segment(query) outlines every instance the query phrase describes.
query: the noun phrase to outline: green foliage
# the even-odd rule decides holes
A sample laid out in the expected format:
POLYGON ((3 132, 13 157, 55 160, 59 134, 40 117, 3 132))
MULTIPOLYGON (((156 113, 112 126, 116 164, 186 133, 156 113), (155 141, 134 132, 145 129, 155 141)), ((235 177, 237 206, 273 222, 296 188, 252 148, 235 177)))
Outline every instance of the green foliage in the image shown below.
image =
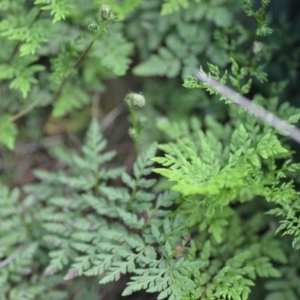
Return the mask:
MULTIPOLYGON (((39 235, 41 229, 35 219, 35 215, 38 211, 35 207, 36 204, 33 196, 26 197, 20 204, 20 192, 17 188, 10 192, 2 183, 0 186, 1 229, 0 238, 1 243, 0 252, 1 261, 0 266, 0 271, 1 299, 35 299, 43 294, 47 290, 59 282, 59 278, 53 278, 49 281, 37 276, 39 265, 36 260, 37 255, 43 261, 45 257, 45 253, 39 251, 40 243, 35 237, 39 235), (25 278, 29 278, 29 282, 25 285, 25 278)), ((53 296, 53 292, 49 291, 49 299, 53 296)), ((58 297, 55 299, 62 299, 62 297, 58 297)), ((59 295, 58 290, 55 294, 59 295)))
POLYGON ((36 59, 35 57, 27 58, 21 59, 19 58, 12 61, 14 62, 6 63, 1 65, 0 74, 0 79, 12 79, 12 80, 9 86, 12 89, 20 90, 24 98, 26 98, 31 88, 32 84, 36 84, 38 81, 34 77, 35 73, 44 70, 43 66, 37 65, 31 65, 36 59))
MULTIPOLYGON (((38 0, 31 3, 26 3, 22 0, 18 0, 13 2, 5 1, 0 5, 0 41, 2 46, 0 52, 0 84, 3 91, 3 101, 1 101, 1 119, 8 115, 12 118, 31 104, 36 101, 35 94, 38 88, 37 106, 53 105, 53 117, 62 117, 91 103, 91 98, 90 94, 96 91, 104 90, 100 80, 108 77, 125 74, 131 61, 128 57, 132 52, 133 44, 126 40, 122 31, 122 24, 111 25, 115 18, 112 11, 110 20, 102 20, 99 11, 99 6, 90 2, 81 9, 81 1, 58 1, 38 0), (92 34, 89 30, 91 22, 99 29, 92 34), (85 74, 84 80, 77 74, 85 74), (93 80, 90 76, 86 74, 93 74, 93 80), (14 89, 18 93, 11 93, 14 89), (94 82, 97 75, 98 80, 94 82), (111 28, 106 29, 110 24, 111 28)), ((15 129, 8 142, 3 132, 0 142, 12 149, 16 135, 15 129)), ((124 16, 140 2, 130 4, 129 2, 118 10, 124 16)), ((7 132, 12 132, 12 125, 6 124, 7 132)), ((6 129, 0 123, 1 131, 6 129)))
MULTIPOLYGON (((141 0, 126 0, 119 2, 121 1, 115 0, 107 0, 109 1, 105 1, 105 4, 109 5, 116 14, 118 19, 121 20, 122 20, 131 12, 137 7, 142 4, 143 1, 141 0)), ((104 3, 103 2, 102 0, 94 0, 95 4, 99 5, 99 6, 104 3)))
MULTIPOLYGON (((49 41, 46 31, 44 30, 47 26, 51 27, 48 20, 39 20, 40 13, 38 8, 34 7, 27 12, 20 6, 17 11, 13 14, 9 15, 1 21, 0 26, 1 36, 7 37, 10 40, 18 41, 20 44, 20 56, 25 56, 31 54, 31 55, 35 54, 36 50, 40 48, 41 44, 49 41), (22 19, 20 16, 23 12, 22 19)), ((7 7, 6 10, 7 10, 11 7, 7 7)))
POLYGON ((36 0, 34 3, 34 5, 44 5, 39 9, 44 10, 51 10, 50 15, 53 16, 53 23, 57 22, 61 20, 64 20, 69 13, 73 6, 70 3, 69 5, 70 0, 56 1, 55 2, 47 0, 36 0))
POLYGON ((226 57, 220 46, 216 47, 210 43, 213 38, 213 33, 216 28, 225 28, 230 26, 233 22, 232 13, 240 7, 238 1, 197 1, 191 2, 189 6, 187 1, 169 1, 163 4, 162 11, 163 17, 161 16, 160 5, 154 1, 150 3, 144 3, 143 12, 138 17, 134 18, 127 28, 128 33, 130 37, 139 39, 137 45, 142 62, 133 68, 133 73, 139 76, 166 76, 170 78, 180 75, 185 76, 193 73, 194 70, 199 67, 200 61, 209 59, 223 66, 226 63, 226 57), (178 10, 181 5, 187 9, 170 14, 173 10, 178 10))
POLYGON ((60 96, 57 102, 55 103, 53 111, 53 116, 56 117, 61 117, 65 115, 76 108, 78 109, 89 103, 89 98, 87 94, 81 89, 79 88, 75 88, 69 85, 67 85, 64 89, 64 91, 60 96))
MULTIPOLYGON (((189 4, 189 1, 187 0, 182 1, 174 0, 166 0, 163 2, 165 2, 162 7, 161 14, 164 15, 170 14, 176 12, 174 11, 178 11, 181 7, 183 8, 187 8, 189 4)), ((199 0, 195 0, 196 2, 200 2, 199 0)))
POLYGON ((0 141, 6 148, 0 156, 0 300, 118 299, 123 296, 132 299, 207 300, 296 300, 300 298, 300 268, 299 175, 298 148, 290 142, 289 137, 261 122, 215 90, 192 76, 198 66, 213 78, 294 125, 300 120, 300 110, 289 101, 299 96, 297 61, 299 57, 297 30, 300 22, 284 19, 275 13, 285 2, 224 0, 181 1, 103 0, 86 1, 74 0, 47 1, 3 0, 0 4, 0 75, 0 141), (124 97, 129 109, 132 127, 127 132, 134 139, 132 149, 125 133, 128 123, 124 111, 124 97), (82 143, 85 121, 92 116, 92 120, 82 143), (142 79, 138 76, 160 76, 165 78, 142 79), (103 96, 106 86, 113 86, 103 96), (69 148, 61 144, 69 141, 69 148), (125 76, 112 82, 117 76, 125 76), (130 67, 135 77, 129 74, 130 67))
POLYGON ((95 43, 95 49, 101 49, 101 51, 92 51, 91 55, 99 61, 101 65, 111 71, 116 75, 121 76, 125 74, 129 67, 131 60, 129 57, 133 50, 133 44, 127 41, 122 33, 123 26, 119 24, 114 24, 110 29, 109 34, 104 35, 103 38, 95 43))
MULTIPOLYGON (((14 231, 18 236, 3 240, 2 256, 10 253, 10 247, 15 246, 16 240, 22 249, 25 243, 34 238, 33 234, 42 234, 49 250, 50 261, 44 273, 48 276, 64 269, 65 279, 69 280, 79 276, 93 276, 106 275, 100 280, 100 284, 119 279, 121 274, 129 272, 136 274, 123 294, 128 294, 141 289, 146 289, 150 292, 161 291, 161 300, 169 295, 175 299, 180 299, 194 283, 188 278, 182 283, 182 274, 192 274, 197 268, 198 264, 193 261, 176 260, 173 256, 176 243, 180 238, 182 221, 171 218, 169 208, 177 198, 177 193, 166 192, 157 196, 149 190, 155 183, 154 179, 144 177, 150 174, 153 163, 150 159, 154 156, 156 145, 152 145, 145 153, 140 155, 133 167, 133 176, 128 174, 119 168, 107 170, 104 165, 115 156, 115 151, 103 152, 106 142, 100 134, 97 123, 94 119, 89 129, 86 142, 82 149, 83 156, 73 153, 66 157, 61 150, 55 152, 69 167, 68 172, 50 173, 43 171, 36 171, 36 176, 42 181, 38 185, 26 186, 25 191, 31 195, 22 205, 33 212, 24 221, 22 212, 23 206, 19 207, 17 216, 12 214, 19 196, 16 190, 9 195, 7 189, 3 188, 2 218, 7 228, 2 233, 5 239, 7 231, 24 223, 22 231, 14 231), (120 187, 109 186, 109 181, 121 176, 124 186, 120 187), (145 283, 140 277, 147 269, 150 283, 145 283), (164 235, 160 234, 160 228, 164 228, 164 235), (30 227, 36 224, 33 233, 30 227), (30 218, 34 217, 39 226, 30 218), (189 286, 184 286, 187 281, 189 286)), ((33 264, 32 256, 38 245, 35 241, 28 254, 33 264)), ((18 274, 18 269, 8 275, 12 278, 18 274)), ((21 255, 20 260, 23 264, 29 264, 21 255)), ((8 262, 6 267, 12 267, 12 263, 8 262)), ((22 251, 24 257, 28 252, 22 251)))
MULTIPOLYGON (((2 126, 2 129, 0 126, 0 143, 5 145, 7 148, 12 150, 14 148, 16 136, 17 134, 17 128, 15 124, 13 123, 9 123, 9 125, 5 125, 5 129, 4 131, 2 126)), ((10 121, 9 115, 2 115, 0 119, 0 124, 5 124, 10 121)))
MULTIPOLYGON (((274 192, 278 195, 279 187, 265 188, 278 177, 282 178, 284 170, 296 171, 299 167, 288 164, 271 174, 267 173, 275 158, 287 155, 273 135, 269 135, 277 148, 272 149, 264 143, 264 138, 253 137, 254 141, 258 140, 256 148, 245 140, 246 130, 242 125, 233 132, 228 129, 228 134, 232 136, 232 141, 227 150, 219 146, 209 130, 206 135, 196 130, 199 125, 194 118, 191 125, 195 132, 190 132, 195 147, 199 143, 196 137, 201 138, 199 152, 203 161, 201 168, 193 162, 194 167, 209 172, 211 154, 210 143, 225 153, 214 164, 227 164, 228 178, 239 172, 240 179, 223 180, 223 186, 215 179, 206 178, 206 184, 200 184, 197 189, 190 183, 191 191, 184 183, 176 188, 181 194, 166 191, 158 195, 151 191, 157 180, 150 178, 156 147, 155 143, 138 157, 133 167, 133 175, 129 174, 121 168, 106 168, 115 155, 114 151, 103 151, 107 143, 100 133, 96 119, 91 123, 81 155, 59 147, 52 153, 65 164, 67 168, 56 173, 39 170, 35 173, 41 182, 23 187, 27 195, 19 205, 20 194, 17 189, 11 192, 3 186, 1 191, 2 249, 1 276, 8 299, 16 299, 22 295, 18 282, 22 282, 24 276, 32 276, 33 286, 27 286, 30 290, 42 283, 35 276, 35 264, 46 277, 53 279, 52 291, 62 278, 72 281, 66 292, 71 294, 71 287, 86 276, 91 277, 103 284, 120 279, 123 274, 131 274, 123 295, 129 295, 143 289, 150 293, 158 292, 158 299, 221 299, 225 297, 235 299, 247 299, 257 277, 278 277, 282 275, 272 263, 287 264, 286 252, 270 231, 258 240, 257 233, 269 223, 270 219, 259 214, 254 216, 244 225, 239 213, 229 207, 230 202, 244 202, 264 193, 278 205, 274 192), (261 164, 267 164, 264 176, 259 171, 261 166, 252 163, 250 146, 256 150, 261 164), (242 175, 238 160, 245 160, 245 175, 250 169, 252 177, 242 175), (192 242, 186 234, 198 228, 200 234, 195 233, 192 242), (122 185, 111 185, 117 178, 121 179, 122 185), (236 156, 230 154, 236 147, 241 149, 236 156), (178 207, 174 214, 172 207, 176 202, 178 207), (22 228, 21 232, 12 228, 22 228), (22 270, 26 266, 26 275, 22 270)), ((285 198, 288 205, 295 196, 290 185, 283 185, 280 200, 285 198)), ((192 143, 189 149, 180 142, 177 146, 176 156, 183 148, 185 156, 191 154, 187 159, 193 159, 192 143)), ((52 299, 52 294, 44 289, 36 289, 29 300, 43 294, 43 299, 52 299)), ((191 166, 184 165, 178 158, 178 165, 185 166, 187 176, 187 169, 194 170, 191 166)), ((207 120, 208 127, 212 121, 207 120)), ((174 171, 170 166, 170 173, 174 171)), ((221 173, 225 171, 219 167, 221 173)))
POLYGON ((273 168, 276 158, 286 157, 287 150, 283 148, 274 134, 268 133, 264 135, 260 133, 248 133, 242 124, 237 128, 228 132, 231 138, 226 144, 219 141, 214 131, 206 123, 207 129, 205 133, 201 131, 199 127, 194 128, 195 132, 189 132, 189 136, 194 136, 193 140, 182 136, 178 142, 159 146, 167 155, 162 158, 158 158, 154 160, 168 168, 158 169, 154 170, 165 176, 175 183, 174 189, 179 191, 186 195, 199 194, 209 196, 221 194, 223 198, 226 190, 229 194, 231 199, 221 199, 224 205, 238 197, 245 192, 243 188, 249 184, 258 184, 257 188, 260 194, 264 184, 268 186, 276 181, 277 174, 263 181, 264 174, 262 172, 261 167, 266 164, 269 169, 273 168), (202 173, 198 171, 203 169, 202 173))

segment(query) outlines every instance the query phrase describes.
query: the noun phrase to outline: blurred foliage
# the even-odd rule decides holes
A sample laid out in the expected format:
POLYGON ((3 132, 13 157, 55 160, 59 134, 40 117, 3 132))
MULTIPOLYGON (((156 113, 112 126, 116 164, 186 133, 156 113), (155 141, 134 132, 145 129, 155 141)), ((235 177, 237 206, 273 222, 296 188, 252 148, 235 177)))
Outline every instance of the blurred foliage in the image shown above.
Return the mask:
POLYGON ((157 75, 172 78, 180 75, 184 76, 193 73, 194 69, 198 67, 200 60, 209 60, 224 66, 226 62, 226 57, 223 62, 224 54, 220 48, 211 43, 215 29, 220 28, 228 27, 233 23, 234 13, 240 8, 237 1, 221 1, 202 1, 198 3, 191 2, 186 9, 167 15, 160 16, 161 8, 159 2, 153 1, 149 2, 145 2, 140 11, 136 11, 126 29, 127 34, 131 39, 135 39, 138 50, 139 58, 142 62, 133 68, 133 73, 139 76, 152 76, 157 75))
MULTIPOLYGON (((109 24, 101 19, 99 6, 90 2, 88 4, 81 1, 60 1, 49 4, 49 1, 36 1, 32 3, 20 0, 12 2, 8 1, 1 2, 0 9, 1 20, 0 25, 1 48, 0 55, 1 103, 1 112, 11 116, 25 109, 33 103, 40 107, 52 105, 53 109, 52 116, 61 117, 73 111, 91 103, 92 93, 104 91, 104 86, 100 80, 125 74, 131 61, 128 56, 132 53, 133 44, 124 38, 122 23, 114 24, 109 24), (92 21, 101 24, 101 38, 96 40, 96 34, 88 30, 88 24, 92 21), (93 46, 91 52, 89 46, 93 46), (108 29, 104 30, 107 24, 108 29)), ((1 129, 1 143, 13 149, 16 134, 16 129, 9 140, 1 129)), ((134 8, 134 3, 129 7, 134 8)), ((123 12, 128 12, 126 7, 123 12)), ((8 124, 4 126, 12 126, 8 124)))

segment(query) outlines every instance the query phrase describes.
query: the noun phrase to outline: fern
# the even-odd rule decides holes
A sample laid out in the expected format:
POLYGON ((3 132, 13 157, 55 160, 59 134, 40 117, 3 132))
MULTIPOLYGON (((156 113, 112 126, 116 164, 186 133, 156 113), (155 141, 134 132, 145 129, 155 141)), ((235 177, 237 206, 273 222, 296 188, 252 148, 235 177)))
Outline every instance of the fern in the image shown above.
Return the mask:
MULTIPOLYGON (((131 61, 128 57, 132 52, 133 44, 127 41, 122 31, 122 26, 112 26, 112 33, 105 33, 105 27, 116 20, 114 13, 110 10, 110 20, 103 21, 98 13, 99 8, 95 3, 84 7, 77 1, 36 1, 25 5, 22 0, 18 0, 13 3, 7 2, 1 3, 0 39, 5 51, 0 51, 0 73, 1 87, 5 101, 0 103, 4 113, 2 119, 10 118, 9 124, 30 111, 35 106, 53 105, 53 117, 62 117, 91 103, 90 91, 103 91, 103 85, 95 77, 103 78, 115 75, 123 75, 128 68, 131 61), (94 27, 94 36, 88 36, 91 19, 94 27), (95 41, 100 33, 103 33, 103 41, 95 41), (94 43, 97 50, 90 51, 94 43), (12 92, 17 90, 22 96, 12 92), (122 47, 115 47, 116 44, 122 44, 122 47), (44 11, 50 11, 49 15, 44 11), (51 70, 49 66, 49 60, 51 64, 51 70)), ((4 123, 0 125, 7 128, 7 132, 11 132, 9 141, 2 132, 0 142, 11 149, 14 147, 14 140, 18 135, 11 129, 18 127, 4 123)), ((124 7, 118 10, 125 15, 139 3, 131 4, 127 3, 124 7)))
MULTIPOLYGON (((35 299, 39 296, 43 297, 43 293, 58 283, 60 279, 53 277, 48 281, 36 276, 39 266, 36 260, 38 254, 43 256, 43 252, 40 251, 40 243, 36 238, 41 231, 41 229, 35 221, 34 215, 37 215, 38 209, 33 197, 29 196, 22 200, 20 205, 20 191, 17 189, 10 191, 2 184, 0 186, 1 229, 0 238, 1 243, 0 250, 0 276, 1 294, 0 299, 10 299, 15 300, 20 299, 35 299), (29 284, 24 284, 27 279, 29 284)), ((53 294, 50 291, 49 298, 53 294)), ((57 299, 63 299, 58 297, 57 299)))
POLYGON ((56 1, 55 2, 47 0, 35 0, 34 4, 37 5, 44 5, 40 7, 43 10, 48 10, 52 11, 49 13, 54 16, 53 21, 53 23, 57 22, 61 20, 64 20, 66 17, 70 12, 70 11, 73 7, 70 3, 69 4, 70 0, 56 1))
MULTIPOLYGON (((182 1, 174 0, 167 0, 162 6, 161 14, 164 15, 166 15, 174 12, 179 10, 182 6, 182 8, 187 8, 189 4, 189 1, 187 0, 182 1)), ((198 1, 196 0, 196 2, 200 2, 198 1)))
MULTIPOLYGON (((233 101, 191 76, 201 62, 211 61, 200 67, 214 79, 244 95, 251 94, 252 101, 295 125, 299 122, 300 110, 281 100, 296 97, 298 88, 290 78, 297 78, 297 36, 289 29, 290 23, 274 14, 271 27, 269 15, 275 5, 266 0, 257 5, 248 0, 176 1, 96 1, 91 2, 62 0, 10 1, 3 0, 0 4, 0 73, 1 87, 0 143, 12 150, 17 142, 16 152, 2 151, 0 167, 1 176, 0 191, 0 300, 114 299, 121 295, 133 299, 152 298, 178 300, 211 300, 300 299, 299 278, 300 263, 297 255, 300 245, 298 174, 300 165, 289 137, 259 121, 252 115, 233 105, 233 101), (108 89, 109 102, 98 102, 105 88, 103 80, 126 74, 132 60, 135 76, 167 76, 167 81, 146 80, 143 86, 137 77, 133 81, 127 76, 116 83, 121 94, 125 79, 142 89, 143 93, 129 92, 125 98, 132 118, 132 128, 128 131, 134 139, 135 160, 131 162, 131 154, 122 168, 123 151, 106 141, 96 118, 91 121, 83 142, 80 135, 90 111, 107 125, 122 109, 108 89), (49 128, 53 123, 59 127, 60 136, 45 137, 40 128, 53 135, 49 128), (74 149, 62 146, 60 142, 70 138, 74 149), (178 75, 186 76, 183 90, 178 84, 178 75), (35 106, 39 106, 22 120, 17 120, 35 106), (33 164, 39 166, 32 177, 33 164)), ((106 127, 105 136, 113 136, 112 142, 118 142, 123 132, 124 116, 122 112, 116 121, 121 127, 106 127)))
MULTIPOLYGON (((123 20, 129 14, 140 5, 141 5, 143 1, 141 0, 127 0, 120 2, 116 0, 109 0, 104 2, 111 7, 116 14, 119 20, 123 20)), ((100 0, 94 1, 99 5, 103 4, 103 1, 100 0)))
MULTIPOLYGON (((65 276, 66 280, 83 275, 94 276, 104 275, 100 283, 105 283, 119 279, 121 274, 132 272, 138 274, 149 265, 158 267, 162 270, 152 271, 161 273, 161 283, 157 282, 157 286, 150 289, 154 292, 162 289, 166 280, 165 275, 173 277, 173 273, 177 274, 175 279, 168 284, 169 288, 161 294, 161 298, 165 298, 170 294, 175 299, 179 299, 187 290, 181 291, 178 286, 178 281, 185 272, 192 274, 190 268, 196 268, 196 264, 191 262, 187 267, 185 263, 172 260, 173 252, 172 248, 180 238, 180 226, 173 223, 172 219, 161 219, 169 214, 167 209, 177 197, 175 193, 165 193, 159 196, 153 207, 155 195, 147 190, 153 186, 156 180, 143 178, 151 172, 152 163, 150 159, 154 156, 155 145, 149 148, 143 155, 139 156, 133 168, 133 177, 121 170, 111 170, 107 172, 104 168, 99 167, 113 158, 114 152, 99 154, 105 146, 106 142, 100 134, 95 120, 94 119, 87 134, 87 140, 83 150, 83 158, 73 153, 72 161, 68 160, 71 168, 68 176, 61 172, 55 175, 39 171, 37 175, 47 186, 61 184, 66 186, 69 196, 59 196, 55 194, 48 200, 52 207, 43 208, 39 215, 43 223, 43 227, 47 232, 45 239, 55 248, 49 252, 51 260, 44 274, 50 275, 68 266, 68 270, 65 276), (126 187, 111 187, 107 185, 107 180, 115 177, 120 174, 126 187), (72 177, 72 168, 78 175, 78 169, 85 170, 82 177, 72 177), (90 208, 96 212, 83 215, 79 212, 90 208), (167 236, 159 235, 159 229, 163 225, 167 236), (73 222, 66 216, 72 212, 76 217, 73 222), (76 204, 71 205, 70 196, 77 199, 76 204), (154 243, 160 243, 159 249, 153 246, 154 243), (149 261, 148 255, 153 256, 153 262, 149 261), (141 236, 134 234, 133 230, 140 232, 141 236), (186 266, 187 270, 181 269, 182 264, 186 266), (158 255, 162 256, 159 264, 158 255), (111 219, 117 220, 110 224, 111 219), (116 222, 119 218, 123 222, 116 222), (172 242, 166 242, 166 238, 172 242), (95 213, 99 216, 95 218, 95 213)), ((142 288, 149 289, 149 285, 135 286, 126 289, 125 295, 142 288)), ((194 286, 191 281, 190 285, 194 286)))
MULTIPOLYGON (((0 126, 0 143, 5 145, 7 148, 12 150, 14 147, 17 134, 17 129, 15 124, 11 124, 11 123, 7 125, 6 125, 4 131, 3 128, 4 126, 2 125, 2 129, 0 126)), ((9 115, 2 115, 0 119, 0 124, 4 124, 9 121, 10 117, 9 115)))
MULTIPOLYGON (((106 141, 100 133, 97 122, 93 120, 88 131, 81 155, 73 151, 66 155, 65 150, 57 149, 53 153, 68 166, 66 170, 54 174, 39 170, 35 174, 42 182, 25 187, 25 191, 30 194, 24 204, 35 219, 27 219, 20 247, 25 256, 18 256, 22 263, 33 265, 33 253, 37 253, 40 244, 49 247, 49 262, 43 276, 50 277, 61 276, 75 284, 86 276, 94 278, 102 284, 117 280, 124 274, 130 274, 130 278, 123 292, 124 296, 143 290, 152 293, 158 293, 158 299, 222 299, 227 298, 247 300, 257 277, 278 277, 282 274, 274 267, 273 262, 283 264, 287 262, 285 252, 272 234, 265 234, 261 241, 257 242, 257 234, 269 221, 268 217, 251 219, 242 227, 242 220, 237 212, 227 206, 232 201, 242 200, 241 196, 250 198, 263 193, 265 184, 274 179, 277 173, 262 180, 262 176, 246 180, 253 190, 242 188, 241 184, 232 183, 222 190, 222 185, 212 193, 212 186, 205 195, 197 190, 197 197, 184 187, 182 198, 176 193, 167 191, 157 196, 151 190, 155 184, 155 180, 148 177, 153 166, 152 158, 155 154, 155 144, 137 158, 131 175, 120 169, 106 169, 105 164, 113 159, 115 152, 105 152, 106 141), (122 179, 122 186, 110 186, 110 180, 118 177, 122 179), (38 237, 42 232, 44 238, 42 244, 35 242, 35 231, 38 237), (175 202, 179 209, 174 213, 171 209, 175 202), (194 232, 193 240, 187 235, 189 231, 194 232), (32 236, 30 228, 35 223, 35 229, 32 236), (24 258, 29 254, 29 262, 24 258), (196 228, 202 232, 198 235, 196 228), (231 189, 236 189, 235 194, 231 189)), ((246 133, 245 128, 240 126, 232 135, 232 152, 236 146, 243 149, 238 157, 240 159, 247 154, 247 147, 255 146, 245 143, 243 137, 246 133)), ((263 155, 258 157, 264 165, 264 155, 268 155, 270 161, 280 155, 286 155, 282 150, 268 152, 269 148, 264 146, 263 155)), ((1 209, 6 219, 14 217, 13 226, 18 226, 18 218, 22 218, 22 214, 15 215, 14 210, 1 209)), ((208 130, 205 136, 198 133, 196 123, 193 119, 194 136, 209 137, 207 143, 217 143, 208 130)), ((2 193, 5 199, 10 196, 13 204, 19 196, 17 191, 10 194, 5 187, 2 193)), ((184 150, 184 156, 192 152, 179 142, 176 153, 184 150)), ((230 157, 235 162, 228 149, 218 162, 228 163, 226 157, 230 157)), ((207 166, 212 150, 203 148, 207 166)), ((16 287, 10 297, 20 297, 21 291, 16 287)), ((44 289, 38 289, 32 297, 43 294, 44 289)), ((189 145, 196 150, 197 138, 189 145)), ((265 188, 271 201, 275 201, 270 194, 271 189, 265 188)), ((253 175, 260 173, 254 171, 257 165, 252 166, 253 175)), ((15 238, 10 247, 15 247, 15 241, 21 239, 15 238)), ((5 276, 3 272, 3 281, 8 282, 5 276)), ((6 292, 10 290, 5 282, 6 292)), ((8 262, 8 267, 13 267, 12 263, 8 262)), ((284 168, 278 174, 283 172, 284 168)))
POLYGON ((165 76, 172 78, 178 75, 186 76, 192 74, 199 65, 199 61, 209 59, 215 62, 217 57, 224 58, 218 60, 219 66, 224 66, 228 60, 220 47, 211 47, 209 42, 213 38, 212 34, 215 28, 229 27, 233 12, 240 8, 238 2, 232 3, 228 1, 221 4, 217 1, 197 2, 199 1, 167 1, 162 8, 163 18, 160 14, 160 5, 155 2, 145 5, 143 13, 129 25, 127 30, 132 38, 140 37, 137 45, 142 62, 134 67, 133 71, 136 75, 143 76, 165 76), (183 6, 187 9, 173 12, 183 6), (140 28, 139 23, 145 24, 145 28, 140 28))
POLYGON ((26 12, 23 11, 23 17, 21 18, 17 15, 10 15, 6 18, 3 19, 0 23, 0 28, 1 36, 7 37, 11 40, 14 40, 22 43, 19 50, 21 56, 23 56, 31 54, 35 54, 36 50, 40 48, 43 43, 48 42, 48 35, 46 30, 45 32, 45 28, 51 24, 48 20, 43 19, 39 19, 40 15, 39 9, 34 7, 30 11, 26 12))
POLYGON ((61 117, 67 114, 75 109, 78 109, 82 107, 90 102, 90 100, 88 96, 82 89, 78 88, 74 88, 73 86, 69 85, 65 87, 64 91, 57 102, 55 103, 53 111, 53 117, 61 117))
POLYGON ((113 74, 120 76, 125 74, 129 67, 131 60, 129 57, 133 50, 133 44, 127 41, 121 31, 122 25, 118 24, 114 24, 110 29, 109 34, 105 34, 101 40, 97 41, 95 47, 95 51, 92 51, 91 56, 95 58, 100 62, 102 66, 113 72, 113 74))

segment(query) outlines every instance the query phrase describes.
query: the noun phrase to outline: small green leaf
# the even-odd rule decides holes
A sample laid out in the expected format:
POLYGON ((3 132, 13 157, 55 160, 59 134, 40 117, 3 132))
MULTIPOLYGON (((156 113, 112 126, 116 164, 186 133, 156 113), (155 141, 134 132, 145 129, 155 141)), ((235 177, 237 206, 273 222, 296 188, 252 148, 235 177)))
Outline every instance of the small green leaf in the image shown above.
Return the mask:
POLYGON ((18 131, 17 127, 14 122, 9 122, 8 124, 8 120, 12 117, 8 115, 2 115, 0 118, 0 144, 1 144, 5 145, 8 149, 13 150, 14 148, 17 135, 18 131))

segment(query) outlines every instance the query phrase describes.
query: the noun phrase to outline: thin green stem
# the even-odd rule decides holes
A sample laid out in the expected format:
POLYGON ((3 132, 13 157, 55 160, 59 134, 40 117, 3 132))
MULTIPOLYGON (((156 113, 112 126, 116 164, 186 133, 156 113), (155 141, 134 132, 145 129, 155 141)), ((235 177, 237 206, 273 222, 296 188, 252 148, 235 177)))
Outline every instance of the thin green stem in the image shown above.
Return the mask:
MULTIPOLYGON (((84 59, 87 54, 88 53, 95 42, 98 36, 99 35, 95 35, 87 47, 75 63, 74 62, 73 68, 75 68, 76 69, 84 59)), ((53 102, 55 102, 60 96, 63 90, 63 89, 69 78, 69 75, 62 80, 62 81, 59 87, 54 96, 54 98, 53 102)))
POLYGON ((23 110, 14 115, 5 121, 1 124, 0 125, 0 129, 4 128, 4 127, 20 118, 26 114, 34 108, 38 103, 40 99, 38 97, 36 100, 23 110))
MULTIPOLYGON (((88 53, 97 39, 101 34, 102 33, 109 22, 110 21, 106 21, 104 22, 103 22, 99 29, 87 47, 80 56, 74 64, 72 68, 77 69, 88 53)), ((60 96, 62 92, 65 85, 69 79, 69 75, 62 80, 62 81, 56 93, 55 93, 53 102, 55 102, 60 96)))
POLYGON ((137 155, 138 153, 138 144, 137 142, 139 134, 139 130, 137 122, 134 108, 129 106, 129 109, 131 117, 132 122, 132 126, 134 130, 134 134, 133 138, 135 154, 137 155))
POLYGON ((135 195, 137 191, 138 185, 140 178, 137 178, 135 185, 131 194, 131 196, 127 204, 127 210, 130 210, 131 208, 131 206, 135 197, 135 195))

